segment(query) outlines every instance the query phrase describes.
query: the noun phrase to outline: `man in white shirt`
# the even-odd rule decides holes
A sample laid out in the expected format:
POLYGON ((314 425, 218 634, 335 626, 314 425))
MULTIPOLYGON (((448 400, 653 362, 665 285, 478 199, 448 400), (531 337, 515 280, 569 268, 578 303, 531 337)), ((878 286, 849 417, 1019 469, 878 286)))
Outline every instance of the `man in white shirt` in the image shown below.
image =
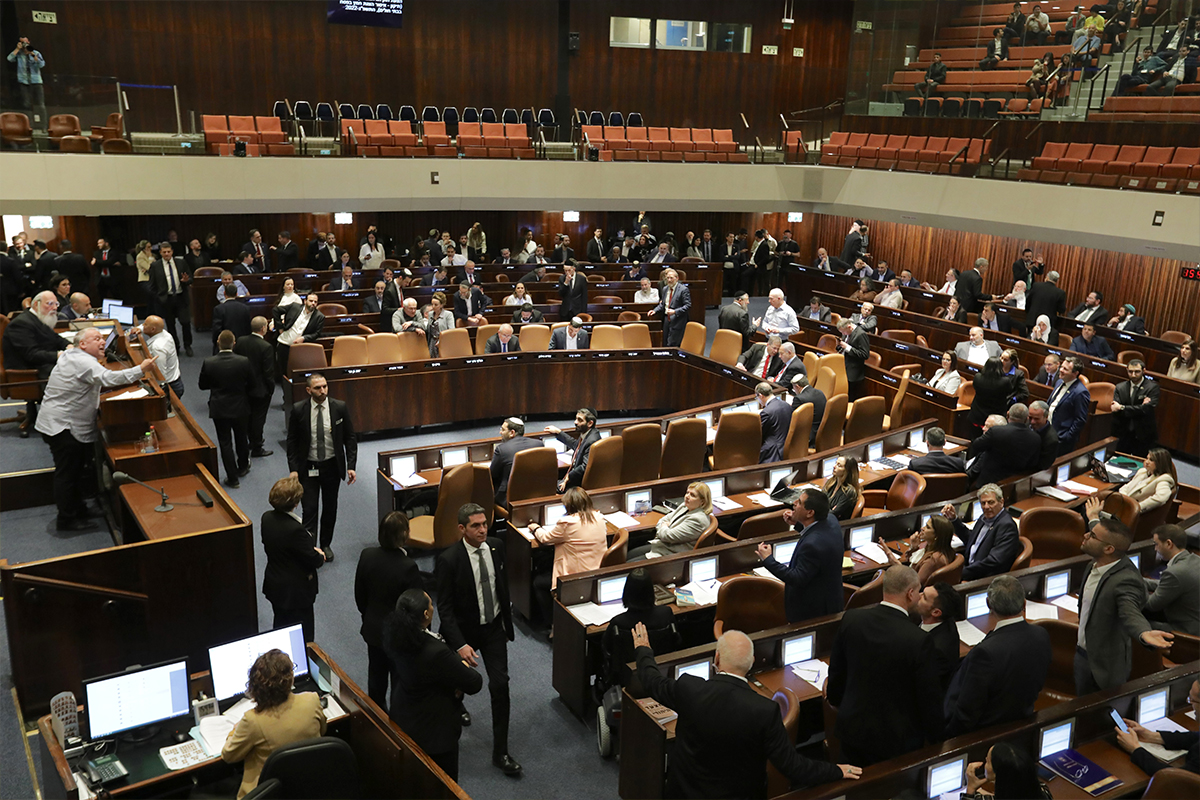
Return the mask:
POLYGON ((1025 310, 1027 285, 1024 280, 1018 280, 1014 285, 1011 293, 1007 295, 1004 299, 1005 304, 1010 305, 1021 310, 1025 310))
POLYGON ((817 259, 814 266, 819 269, 826 272, 832 272, 832 269, 826 248, 820 247, 817 251, 817 259))
POLYGON ((156 360, 158 369, 164 381, 175 393, 177 397, 183 398, 185 387, 181 377, 177 351, 175 350, 172 337, 166 332, 164 320, 158 316, 152 315, 146 318, 141 328, 149 352, 156 360))
POLYGON ((786 303, 784 292, 780 289, 776 288, 771 290, 768 296, 769 307, 763 316, 754 320, 755 327, 765 333, 775 333, 785 337, 799 330, 798 320, 794 310, 786 303))
POLYGON ((999 358, 1001 354, 1001 347, 995 342, 984 338, 983 328, 977 326, 971 328, 969 333, 970 337, 969 341, 958 343, 955 348, 955 353, 958 358, 977 365, 982 365, 990 358, 994 357, 999 358))
POLYGON ((1032 45, 1036 41, 1037 46, 1045 46, 1050 32, 1050 22, 1048 16, 1041 10, 1040 6, 1034 6, 1030 14, 1026 17, 1025 30, 1022 40, 1022 45, 1032 45))
POLYGON ((217 288, 216 295, 218 303, 223 303, 228 299, 235 297, 248 297, 249 293, 247 287, 239 280, 235 280, 231 272, 225 270, 221 276, 221 285, 217 288))
POLYGON ((668 263, 676 260, 670 253, 670 246, 666 241, 659 244, 657 250, 649 260, 649 263, 668 263))
POLYGON ((457 267, 466 265, 467 261, 466 256, 457 254, 454 244, 446 244, 444 248, 445 256, 440 262, 441 266, 449 267, 453 266, 457 267))
POLYGON ((901 309, 905 300, 899 288, 899 279, 892 279, 886 284, 884 288, 876 297, 875 304, 894 309, 901 309))
POLYGON ((558 327, 553 331, 548 350, 575 350, 588 348, 588 336, 587 331, 583 330, 583 321, 578 317, 573 317, 567 326, 558 327))
POLYGON ((303 306, 290 305, 285 309, 283 317, 284 324, 277 338, 277 360, 280 370, 280 374, 286 377, 288 373, 288 365, 291 345, 295 343, 315 339, 323 328, 324 316, 317 310, 318 296, 313 292, 306 296, 303 306))
POLYGON ((658 304, 660 299, 659 291, 652 286, 650 279, 647 277, 642 277, 640 283, 640 289, 634 294, 634 303, 649 303, 658 304))
POLYGON ((49 376, 35 428, 50 447, 55 466, 54 493, 58 513, 57 529, 61 531, 77 531, 91 529, 90 512, 83 498, 83 481, 89 467, 94 442, 98 440, 97 417, 101 391, 135 382, 148 372, 155 359, 151 356, 137 366, 122 370, 109 370, 99 361, 104 354, 105 337, 98 328, 88 328, 81 332, 74 347, 62 354, 49 376))
POLYGON ((1145 94, 1149 96, 1173 96, 1177 85, 1185 83, 1186 79, 1186 63, 1190 50, 1189 45, 1183 45, 1178 50, 1178 54, 1171 66, 1156 79, 1148 84, 1145 89, 1145 94))

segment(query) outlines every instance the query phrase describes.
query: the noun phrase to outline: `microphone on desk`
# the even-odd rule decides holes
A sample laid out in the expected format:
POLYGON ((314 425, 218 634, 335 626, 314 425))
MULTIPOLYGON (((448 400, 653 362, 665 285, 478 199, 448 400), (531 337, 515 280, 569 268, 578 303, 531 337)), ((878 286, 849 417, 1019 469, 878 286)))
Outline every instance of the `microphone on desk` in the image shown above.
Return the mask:
POLYGON ((167 512, 173 509, 173 505, 167 503, 168 496, 164 489, 157 489, 131 476, 124 472, 113 472, 112 477, 115 484, 120 485, 131 483, 139 485, 158 493, 161 497, 161 502, 154 510, 157 512, 167 512))

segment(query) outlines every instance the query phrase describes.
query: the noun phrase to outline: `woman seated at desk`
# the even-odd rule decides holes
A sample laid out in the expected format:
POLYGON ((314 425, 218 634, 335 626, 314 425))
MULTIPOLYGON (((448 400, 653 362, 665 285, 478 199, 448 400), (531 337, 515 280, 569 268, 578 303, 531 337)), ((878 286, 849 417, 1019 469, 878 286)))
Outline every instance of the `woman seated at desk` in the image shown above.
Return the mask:
MULTIPOLYGON (((917 570, 921 585, 926 586, 933 573, 951 563, 956 556, 953 550, 952 541, 954 533, 953 524, 947 519, 939 515, 931 515, 920 530, 909 540, 910 546, 917 549, 910 551, 909 566, 917 570)), ((886 545, 884 549, 891 564, 901 563, 886 545)))
POLYGON ((1030 800, 1051 800, 1052 796, 1046 786, 1040 782, 1037 772, 1037 764, 1029 754, 1006 742, 1000 742, 990 748, 983 763, 977 762, 970 763, 967 768, 967 788, 959 800, 1030 800), (981 790, 986 781, 994 785, 994 793, 988 793, 981 790), (983 766, 984 777, 978 777, 977 770, 983 766))
POLYGON ((1036 320, 1035 325, 1030 329, 1028 338, 1036 342, 1049 345, 1053 347, 1057 347, 1059 343, 1057 331, 1052 327, 1049 316, 1045 315, 1039 315, 1036 320))
POLYGON ((672 652, 679 647, 681 639, 674 625, 674 613, 669 605, 656 605, 654 581, 644 568, 637 568, 630 573, 623 590, 622 603, 626 610, 612 619, 604 633, 602 641, 602 651, 604 655, 604 681, 607 686, 627 686, 632 675, 627 665, 633 658, 632 630, 639 622, 645 625, 656 648, 664 652, 672 652))
POLYGON ((859 477, 859 466, 856 458, 842 456, 837 459, 832 474, 821 489, 829 496, 830 511, 840 522, 850 519, 862 494, 859 477))
POLYGON ((957 355, 953 350, 944 351, 941 358, 941 367, 934 373, 929 382, 930 387, 949 394, 957 394, 962 379, 957 370, 957 355))
POLYGON ((1141 514, 1165 505, 1174 495, 1177 485, 1176 470, 1169 452, 1163 448, 1153 448, 1149 453, 1142 466, 1127 483, 1120 487, 1119 492, 1138 502, 1141 514))
POLYGON ((655 537, 646 545, 636 548, 629 553, 629 561, 642 560, 652 554, 656 557, 689 551, 707 528, 712 507, 711 491, 707 485, 701 482, 693 482, 688 486, 682 504, 661 518, 657 523, 655 537))
POLYGON ((248 674, 246 696, 255 703, 255 707, 247 711, 227 738, 221 752, 222 759, 227 763, 245 762, 243 777, 237 795, 239 800, 257 786, 263 765, 273 751, 287 744, 323 735, 326 730, 326 720, 319 696, 313 692, 293 694, 293 666, 290 656, 277 649, 273 649, 257 657, 248 674))
MULTIPOLYGON (((1200 773, 1200 733, 1192 731, 1168 731, 1160 732, 1147 729, 1133 720, 1124 719, 1129 731, 1125 732, 1115 729, 1118 744, 1126 751, 1130 753, 1132 762, 1149 775, 1170 766, 1142 747, 1142 743, 1159 745, 1169 750, 1185 750, 1187 754, 1182 768, 1194 773, 1200 773)), ((1188 698, 1193 713, 1200 713, 1200 680, 1196 680, 1190 687, 1188 698)))
POLYGON ((532 302, 528 295, 524 283, 518 282, 514 288, 513 292, 504 299, 503 305, 508 306, 521 306, 528 302, 532 302))
POLYGON ((581 487, 573 487, 564 494, 563 502, 567 513, 559 519, 553 529, 548 529, 535 522, 530 522, 529 529, 540 544, 554 544, 554 559, 552 573, 540 573, 532 581, 544 624, 550 626, 552 619, 552 605, 551 592, 560 578, 570 574, 598 569, 607 548, 607 531, 604 518, 595 511, 590 496, 581 487))

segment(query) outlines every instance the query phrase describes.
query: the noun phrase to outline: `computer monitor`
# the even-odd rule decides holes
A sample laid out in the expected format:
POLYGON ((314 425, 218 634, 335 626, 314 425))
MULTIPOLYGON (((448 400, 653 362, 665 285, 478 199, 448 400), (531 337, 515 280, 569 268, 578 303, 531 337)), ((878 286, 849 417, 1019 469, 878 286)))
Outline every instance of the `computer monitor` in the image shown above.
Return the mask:
POLYGON ((621 602, 626 581, 628 574, 623 574, 612 577, 599 580, 597 592, 598 598, 598 602, 602 604, 621 602))
POLYGON ((1040 732, 1039 753, 1038 758, 1041 759, 1070 748, 1072 744, 1072 740, 1074 724, 1073 718, 1064 722, 1043 728, 1040 732))
POLYGON ((920 527, 918 530, 925 527, 929 523, 933 516, 933 514, 922 514, 920 521, 920 527))
POLYGON ((117 330, 114 326, 109 332, 106 338, 104 348, 107 353, 111 347, 112 348, 117 338, 117 330))
POLYGON ((601 439, 609 438, 612 434, 611 429, 602 429, 598 432, 601 439))
POLYGON ((691 675, 706 680, 710 678, 711 662, 708 660, 692 662, 677 665, 675 669, 675 678, 678 679, 685 675, 691 675))
POLYGON ((711 429, 713 426, 713 411, 705 411, 707 412, 702 412, 695 415, 696 418, 704 420, 706 427, 711 429))
POLYGON ((1147 725, 1168 715, 1169 687, 1163 687, 1158 689, 1144 693, 1138 696, 1137 711, 1137 720, 1140 725, 1147 725))
POLYGON ((715 478, 717 479, 704 480, 703 482, 709 489, 713 498, 716 499, 725 496, 725 482, 724 478, 715 478))
POLYGON ((868 461, 873 462, 877 462, 884 457, 884 454, 883 442, 875 442, 868 445, 868 461))
POLYGON ((441 465, 443 469, 447 469, 456 466, 467 463, 468 459, 468 452, 466 447, 459 448, 446 448, 441 450, 441 465))
POLYGON ((851 528, 849 537, 850 548, 853 549, 872 542, 874 529, 873 525, 864 526, 851 528))
POLYGON ((822 468, 821 477, 828 478, 832 476, 839 456, 833 456, 822 460, 822 468))
POLYGON ((927 775, 926 792, 928 799, 933 800, 946 794, 960 791, 965 785, 965 772, 968 758, 964 755, 929 766, 927 775))
POLYGON ((134 308, 117 303, 110 306, 109 311, 109 316, 124 326, 129 327, 135 324, 134 308))
POLYGON ((1070 570, 1064 570, 1047 574, 1044 581, 1044 599, 1048 601, 1064 595, 1068 594, 1070 590, 1070 570))
POLYGON ((717 556, 712 556, 703 558, 695 559, 689 562, 688 569, 689 582, 705 582, 715 580, 717 576, 717 556))
POLYGON ((1140 563, 1141 553, 1132 553, 1127 556, 1136 569, 1140 572, 1140 563))
POLYGON ((1060 485, 1070 480, 1070 464, 1063 464, 1058 467, 1056 473, 1056 485, 1060 485))
POLYGON ((768 490, 779 485, 780 481, 786 479, 794 471, 790 468, 785 467, 770 470, 767 486, 768 490))
POLYGON ((84 681, 85 706, 90 740, 94 741, 112 735, 152 725, 176 717, 188 714, 190 710, 187 664, 185 658, 84 681))
POLYGON ((814 632, 782 639, 781 654, 784 667, 810 660, 814 657, 815 637, 814 632))
POLYGON ((543 525, 548 528, 553 528, 561 517, 566 515, 566 507, 562 504, 552 504, 545 507, 543 525))
POLYGON ((215 698, 224 700, 243 693, 246 688, 248 673, 255 660, 261 655, 273 649, 279 649, 290 657, 294 665, 294 676, 308 675, 308 664, 302 627, 297 624, 210 648, 208 654, 215 698))
POLYGON ((416 456, 411 454, 390 457, 389 464, 390 476, 394 478, 400 478, 407 477, 414 474, 417 470, 417 461, 416 456))
POLYGON ((625 497, 626 513, 630 515, 639 515, 647 513, 651 510, 652 505, 651 494, 650 490, 627 491, 625 497))
POLYGON ((967 595, 966 610, 966 616, 968 619, 989 614, 989 609, 987 603, 987 590, 967 595))
POLYGON ((981 503, 977 500, 972 503, 971 510, 971 521, 977 521, 983 517, 982 508, 981 503))
POLYGON ((784 564, 788 564, 791 560, 799 540, 795 540, 777 544, 774 548, 773 556, 777 562, 784 564))
POLYGON ((121 301, 118 299, 104 299, 102 302, 101 314, 105 317, 111 318, 111 307, 115 305, 121 305, 121 301))
POLYGON ((916 448, 925 442, 925 433, 923 429, 916 429, 909 432, 908 437, 908 448, 916 448))
POLYGON ((1094 457, 1102 463, 1107 461, 1108 448, 1104 447, 1094 452, 1094 457))

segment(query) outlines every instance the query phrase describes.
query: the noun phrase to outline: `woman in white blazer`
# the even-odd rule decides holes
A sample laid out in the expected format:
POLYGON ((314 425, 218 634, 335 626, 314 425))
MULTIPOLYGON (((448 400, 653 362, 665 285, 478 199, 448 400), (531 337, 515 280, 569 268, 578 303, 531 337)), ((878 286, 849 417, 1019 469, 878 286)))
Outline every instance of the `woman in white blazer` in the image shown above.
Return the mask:
POLYGON ((688 487, 682 504, 660 519, 656 526, 656 534, 649 544, 631 551, 628 560, 641 560, 651 554, 656 557, 692 550, 696 542, 708 527, 712 506, 711 491, 705 483, 693 482, 688 487))
POLYGON ((957 370, 958 357, 954 351, 948 350, 943 353, 941 359, 941 368, 937 370, 929 380, 929 386, 949 394, 956 394, 962 382, 961 376, 957 370))
POLYGON ((1161 507, 1170 500, 1177 486, 1177 479, 1174 464, 1168 451, 1163 448, 1153 448, 1149 453, 1142 467, 1136 472, 1131 480, 1119 489, 1120 493, 1137 501, 1142 513, 1161 507))

